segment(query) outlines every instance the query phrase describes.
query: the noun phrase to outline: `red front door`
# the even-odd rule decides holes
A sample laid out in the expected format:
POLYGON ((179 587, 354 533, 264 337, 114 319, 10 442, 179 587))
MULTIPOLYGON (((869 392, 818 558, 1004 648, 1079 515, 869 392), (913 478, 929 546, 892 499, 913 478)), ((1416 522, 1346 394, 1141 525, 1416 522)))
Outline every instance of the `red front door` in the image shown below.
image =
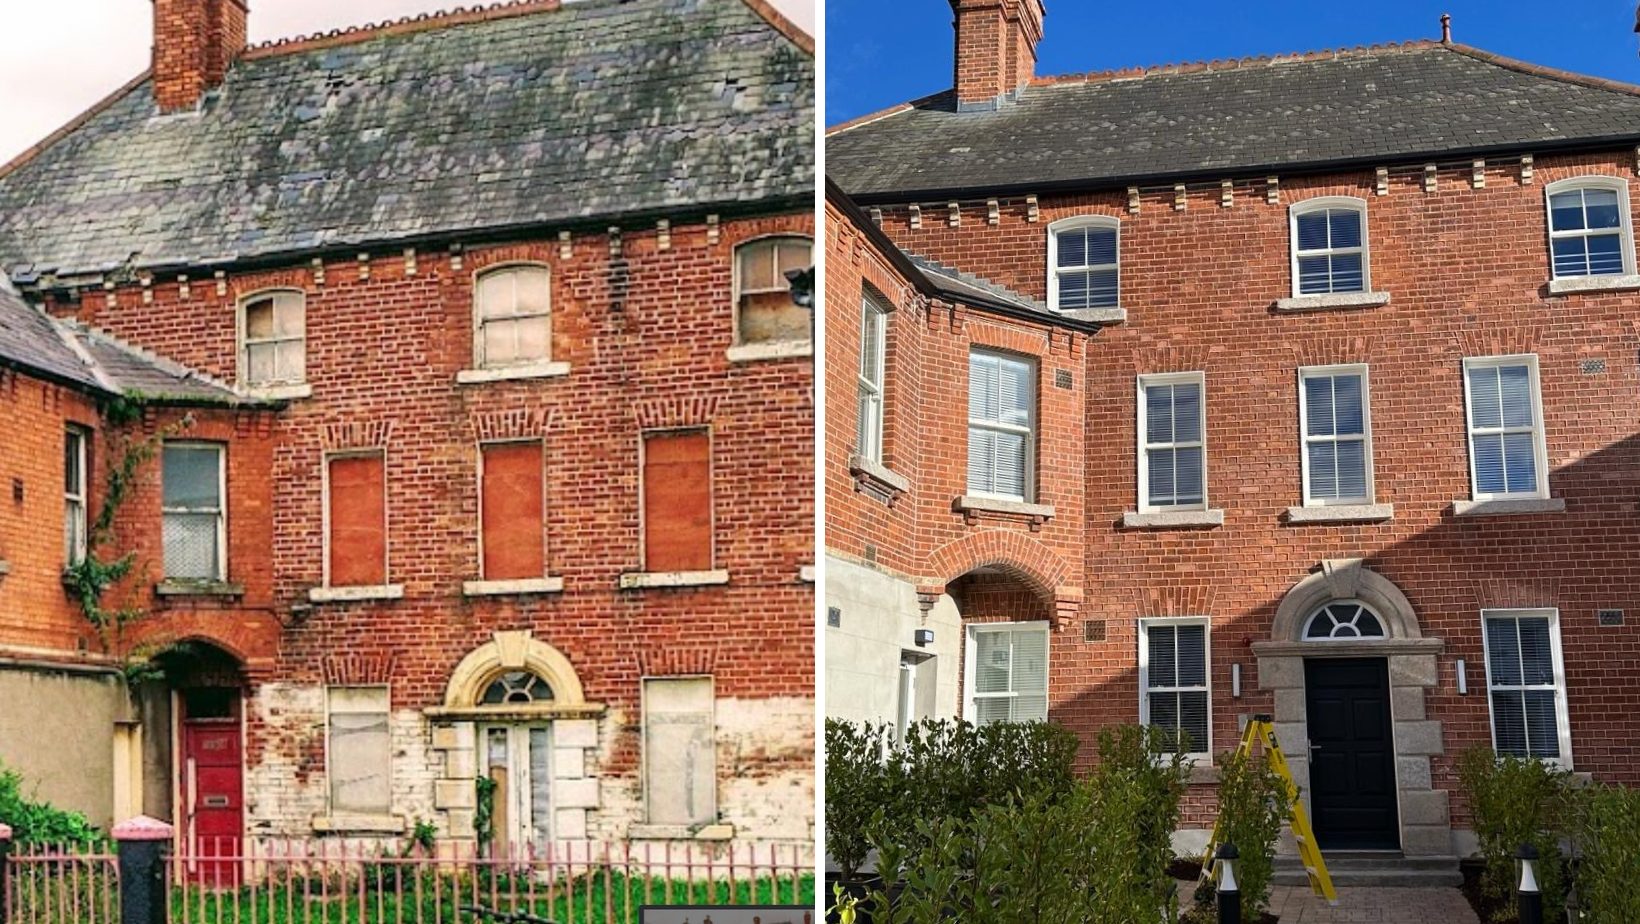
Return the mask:
POLYGON ((197 862, 189 864, 191 877, 206 886, 237 887, 239 863, 213 859, 242 857, 243 807, 243 758, 238 689, 184 692, 184 716, 182 724, 183 754, 181 787, 184 810, 185 855, 197 862))

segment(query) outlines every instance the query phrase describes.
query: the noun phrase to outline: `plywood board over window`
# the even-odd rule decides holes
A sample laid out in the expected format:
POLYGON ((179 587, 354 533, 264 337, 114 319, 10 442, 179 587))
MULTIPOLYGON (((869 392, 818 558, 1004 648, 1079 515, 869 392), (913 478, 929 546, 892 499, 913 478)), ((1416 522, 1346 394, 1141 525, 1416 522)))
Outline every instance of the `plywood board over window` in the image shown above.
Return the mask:
POLYGON ((389 769, 391 757, 388 687, 378 687, 332 687, 328 689, 328 712, 329 716, 327 766, 330 785, 332 811, 340 813, 386 814, 391 802, 389 769))
POLYGON ((545 546, 543 534, 543 449, 540 441, 485 444, 481 449, 482 480, 481 501, 483 576, 488 581, 517 580, 542 577, 545 570, 545 546))
POLYGON ((690 825, 711 823, 717 819, 714 730, 713 682, 710 677, 652 678, 644 681, 644 770, 648 820, 653 825, 690 825))
POLYGON ((706 430, 655 431, 644 435, 643 508, 644 544, 644 568, 650 572, 693 572, 710 570, 713 566, 713 525, 711 485, 710 435, 706 430))
POLYGON ((379 451, 332 456, 328 461, 328 540, 327 585, 334 587, 385 585, 387 576, 387 548, 384 456, 379 451))

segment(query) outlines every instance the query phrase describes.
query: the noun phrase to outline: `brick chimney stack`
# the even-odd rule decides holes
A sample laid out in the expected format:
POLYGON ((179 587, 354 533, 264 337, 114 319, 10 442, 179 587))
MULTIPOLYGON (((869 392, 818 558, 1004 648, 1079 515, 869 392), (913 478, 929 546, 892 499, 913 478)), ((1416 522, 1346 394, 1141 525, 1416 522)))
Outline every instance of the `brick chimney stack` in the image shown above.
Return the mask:
POLYGON ((221 85, 230 66, 247 47, 248 0, 152 0, 154 12, 154 39, 152 65, 155 98, 161 112, 169 113, 196 108, 206 92, 221 85))
POLYGON ((1044 0, 950 0, 955 14, 956 48, 954 85, 960 110, 994 109, 1009 98, 1034 77, 1037 55, 1037 46, 1043 36, 1044 0))

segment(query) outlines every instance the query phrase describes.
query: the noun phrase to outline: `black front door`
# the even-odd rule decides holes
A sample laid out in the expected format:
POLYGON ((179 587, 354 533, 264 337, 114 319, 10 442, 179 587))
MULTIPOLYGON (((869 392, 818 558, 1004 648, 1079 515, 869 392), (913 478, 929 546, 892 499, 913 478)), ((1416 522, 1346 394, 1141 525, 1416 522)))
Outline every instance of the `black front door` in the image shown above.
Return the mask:
POLYGON ((1397 809, 1387 663, 1386 659, 1336 659, 1310 658, 1305 661, 1308 733, 1311 746, 1310 781, 1315 830, 1321 849, 1399 849, 1397 809))

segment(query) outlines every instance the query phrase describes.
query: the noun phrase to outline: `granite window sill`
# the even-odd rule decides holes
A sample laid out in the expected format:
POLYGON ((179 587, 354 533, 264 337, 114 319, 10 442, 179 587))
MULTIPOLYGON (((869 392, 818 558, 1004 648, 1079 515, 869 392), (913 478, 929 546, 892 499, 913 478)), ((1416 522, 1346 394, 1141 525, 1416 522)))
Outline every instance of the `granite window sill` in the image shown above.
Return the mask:
POLYGON ((463 582, 463 595, 469 597, 478 597, 512 595, 551 594, 563 592, 564 584, 562 578, 549 576, 540 578, 503 580, 477 580, 463 582))
POLYGON ((964 514, 971 523, 979 515, 1015 518, 1029 521, 1034 527, 1056 516, 1056 510, 1053 506, 979 495, 962 495, 953 500, 953 511, 964 514))
POLYGON ((1453 505, 1453 514, 1458 517, 1474 517, 1563 513, 1566 508, 1564 498, 1531 498, 1527 499, 1467 500, 1454 500, 1453 505))
POLYGON ((1297 313, 1313 311, 1358 309, 1380 307, 1389 304, 1391 300, 1390 292, 1371 292, 1334 293, 1302 296, 1278 299, 1273 306, 1273 310, 1282 313, 1297 313))
POLYGON ((1215 528, 1224 524, 1224 511, 1220 509, 1207 509, 1205 510, 1172 510, 1143 513, 1130 511, 1124 514, 1123 527, 1131 529, 1215 528))
POLYGON ((313 817, 311 824, 313 832, 321 834, 354 833, 365 834, 402 834, 406 828, 403 816, 391 814, 378 815, 374 814, 335 813, 313 817))
POLYGON ((212 580, 164 579, 155 586, 155 593, 162 597, 212 596, 217 597, 242 597, 245 592, 243 584, 212 580))
POLYGON ((507 381, 543 379, 568 376, 572 366, 567 362, 546 362, 524 365, 486 369, 469 369, 458 372, 456 378, 457 384, 478 384, 507 381))
POLYGON ((1640 290, 1640 275, 1632 274, 1615 275, 1571 277, 1553 279, 1548 282, 1546 289, 1549 295, 1561 295, 1594 292, 1615 292, 1640 290))
POLYGON ((1127 309, 1118 307, 1116 308, 1098 308, 1066 309, 1059 312, 1062 316, 1075 320, 1092 323, 1107 324, 1122 324, 1127 320, 1127 309))
POLYGON ((729 583, 729 571, 720 569, 718 570, 671 572, 630 572, 620 575, 619 589, 638 589, 710 586, 725 585, 729 583))
POLYGON ((910 480, 894 472, 879 462, 856 455, 851 455, 849 459, 849 470, 856 482, 856 490, 868 492, 892 504, 899 496, 909 492, 910 480))
POLYGON ((1341 505, 1301 506, 1288 508, 1286 519, 1289 524, 1312 524, 1378 522, 1390 520, 1394 515, 1394 504, 1349 504, 1341 505))
POLYGON ((291 384, 261 385, 247 385, 242 387, 245 393, 255 398, 275 401, 304 399, 312 396, 313 389, 310 383, 293 383, 291 384))
POLYGON ((812 584, 816 582, 816 575, 817 573, 815 565, 804 565, 799 568, 799 582, 812 584))
POLYGON ((726 355, 729 362, 748 362, 809 357, 815 355, 812 341, 785 341, 783 342, 743 344, 730 347, 726 355))
POLYGON ((317 587, 310 589, 308 596, 311 603, 355 602, 389 600, 401 599, 404 595, 403 585, 398 584, 334 587, 317 587))
POLYGON ((707 841, 728 841, 733 839, 736 830, 732 824, 719 823, 715 824, 699 825, 632 824, 627 835, 634 840, 684 840, 707 841))

